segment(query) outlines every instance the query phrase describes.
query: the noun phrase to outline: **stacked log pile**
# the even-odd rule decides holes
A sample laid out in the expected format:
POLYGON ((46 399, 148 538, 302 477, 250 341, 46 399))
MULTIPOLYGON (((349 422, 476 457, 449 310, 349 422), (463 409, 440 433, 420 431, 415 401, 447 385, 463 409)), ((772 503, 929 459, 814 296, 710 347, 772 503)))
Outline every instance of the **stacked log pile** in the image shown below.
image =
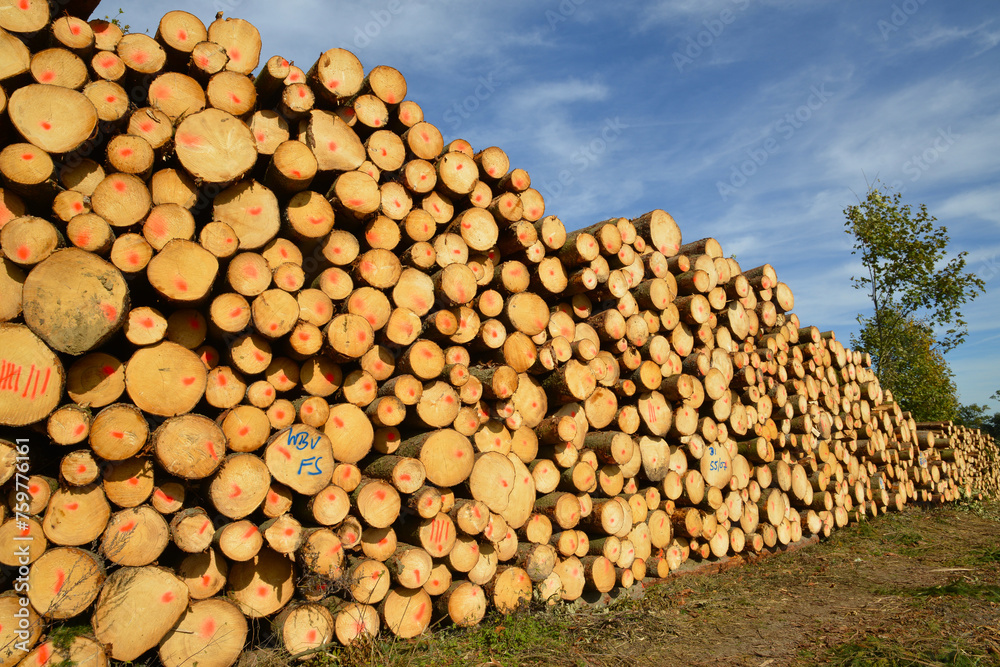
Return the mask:
POLYGON ((445 140, 407 95, 403 75, 385 65, 366 72, 351 52, 331 48, 305 71, 278 55, 260 64, 261 36, 249 22, 221 17, 208 26, 186 11, 165 14, 153 38, 89 17, 95 2, 0 1, 0 262, 0 477, 6 501, 0 511, 0 667, 78 660, 133 660, 154 650, 163 664, 231 665, 246 647, 252 626, 264 627, 291 655, 387 631, 412 638, 440 617, 462 626, 478 623, 490 606, 506 613, 531 600, 568 600, 670 573, 686 561, 770 549, 917 501, 940 502, 998 490, 996 447, 990 438, 945 424, 917 424, 882 392, 866 355, 797 320, 792 293, 769 264, 745 270, 711 238, 682 244, 680 228, 662 209, 569 230, 501 149, 445 140), (92 623, 93 634, 56 646, 46 630, 76 617, 92 623))

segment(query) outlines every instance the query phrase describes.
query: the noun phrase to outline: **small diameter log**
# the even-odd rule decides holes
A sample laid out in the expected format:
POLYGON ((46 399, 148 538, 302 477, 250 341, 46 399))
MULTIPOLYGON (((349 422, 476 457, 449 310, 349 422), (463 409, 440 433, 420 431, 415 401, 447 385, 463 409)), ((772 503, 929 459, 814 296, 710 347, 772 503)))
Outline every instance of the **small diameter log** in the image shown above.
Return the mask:
POLYGON ((338 642, 345 646, 350 646, 353 642, 370 640, 378 634, 380 627, 378 611, 373 606, 359 603, 348 603, 340 608, 335 619, 335 635, 338 642))
POLYGON ((634 442, 631 436, 620 432, 602 431, 588 434, 584 441, 584 446, 597 454, 598 460, 604 463, 619 464, 626 464, 633 456, 634 442))
POLYGON ((558 560, 558 554, 555 548, 547 543, 542 544, 519 544, 515 561, 519 567, 523 568, 532 582, 537 583, 547 578, 552 572, 558 560))
POLYGON ((472 536, 479 535, 486 528, 490 515, 488 506, 480 500, 457 499, 449 513, 459 530, 466 535, 472 536))
POLYGON ((542 380, 542 385, 550 399, 560 404, 585 401, 596 388, 596 379, 589 367, 572 359, 554 371, 542 380))
POLYGON ((332 530, 324 528, 305 529, 303 542, 298 554, 299 562, 310 572, 320 576, 332 579, 338 579, 342 576, 345 556, 342 542, 332 530))
POLYGON ((31 216, 25 216, 9 221, 0 231, 0 250, 7 259, 20 265, 25 268, 29 268, 49 257, 57 249, 66 244, 63 236, 53 224, 44 219, 31 216))
POLYGON ((419 546, 435 558, 441 558, 449 555, 455 545, 457 532, 453 521, 447 514, 441 513, 431 518, 424 519, 413 525, 408 525, 403 530, 404 536, 413 544, 419 546))
POLYGON ((430 576, 433 564, 430 554, 423 549, 403 544, 399 544, 393 553, 384 561, 394 582, 406 589, 418 589, 423 587, 427 582, 430 576))
POLYGON ((188 588, 193 599, 206 599, 220 592, 225 584, 228 571, 227 563, 216 549, 212 548, 204 552, 186 555, 176 567, 176 572, 188 588))
POLYGON ((391 583, 389 573, 384 563, 369 559, 354 559, 346 572, 348 590, 353 598, 359 602, 366 604, 376 604, 384 599, 390 588, 391 583))
POLYGON ((422 463, 417 459, 395 456, 384 456, 376 459, 363 470, 364 474, 369 477, 390 482, 399 492, 407 494, 414 493, 423 486, 426 475, 422 463))
POLYGON ((213 537, 213 544, 229 559, 235 561, 245 561, 255 556, 260 550, 263 545, 264 539, 257 526, 247 519, 230 523, 218 529, 213 537))
POLYGON ((225 454, 225 437, 218 425, 208 418, 195 414, 187 414, 166 420, 155 432, 152 437, 154 452, 160 465, 170 473, 184 479, 202 479, 210 475, 219 467, 225 454))
POLYGON ((586 581, 584 574, 584 568, 582 563, 577 557, 569 556, 558 563, 554 569, 553 574, 558 575, 561 585, 561 598, 566 601, 572 601, 580 598, 583 592, 586 581))
POLYGON ((178 548, 185 552, 194 554, 202 552, 210 546, 215 532, 209 515, 203 508, 195 507, 183 510, 175 514, 171 520, 170 525, 171 539, 178 548))
POLYGON ((93 664, 98 665, 107 664, 107 657, 103 648, 95 640, 82 636, 78 636, 61 646, 50 639, 37 646, 18 664, 26 667, 30 665, 66 664, 83 665, 93 664))
POLYGON ((569 530, 577 526, 581 517, 580 504, 576 497, 571 493, 556 491, 536 499, 534 505, 534 511, 547 517, 557 525, 564 530, 569 530))

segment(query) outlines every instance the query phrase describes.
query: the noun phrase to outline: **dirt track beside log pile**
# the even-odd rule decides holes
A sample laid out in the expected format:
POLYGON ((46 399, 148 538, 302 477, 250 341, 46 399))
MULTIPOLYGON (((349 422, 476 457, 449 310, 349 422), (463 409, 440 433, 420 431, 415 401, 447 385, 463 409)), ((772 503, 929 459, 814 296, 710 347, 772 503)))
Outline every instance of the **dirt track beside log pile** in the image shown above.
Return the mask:
MULTIPOLYGON (((908 508, 903 512, 880 516, 840 531, 819 544, 712 575, 679 577, 649 590, 644 599, 601 609, 582 608, 489 617, 479 627, 468 631, 443 630, 409 642, 388 642, 312 660, 312 665, 499 665, 541 665, 585 667, 682 665, 699 666, 743 665, 758 667, 821 665, 960 665, 975 666, 1000 665, 1000 504, 994 503, 930 509, 908 508)), ((268 665, 268 655, 264 652, 246 656, 244 665, 268 665)))

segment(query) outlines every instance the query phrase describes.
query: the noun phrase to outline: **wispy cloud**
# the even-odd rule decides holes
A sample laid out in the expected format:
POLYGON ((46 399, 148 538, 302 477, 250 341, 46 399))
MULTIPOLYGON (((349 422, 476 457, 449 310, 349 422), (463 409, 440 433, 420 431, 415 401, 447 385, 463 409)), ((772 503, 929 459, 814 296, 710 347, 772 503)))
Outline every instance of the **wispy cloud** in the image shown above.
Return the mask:
POLYGON ((1000 224, 1000 190, 994 186, 967 191, 947 198, 938 208, 938 212, 941 217, 972 217, 1000 224))

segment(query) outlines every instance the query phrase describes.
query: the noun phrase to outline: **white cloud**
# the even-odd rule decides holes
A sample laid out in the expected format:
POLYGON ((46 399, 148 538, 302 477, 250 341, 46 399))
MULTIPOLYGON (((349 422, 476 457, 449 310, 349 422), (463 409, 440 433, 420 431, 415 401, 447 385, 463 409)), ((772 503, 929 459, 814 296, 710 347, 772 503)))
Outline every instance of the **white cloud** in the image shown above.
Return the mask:
POLYGON ((1000 187, 994 186, 965 191, 947 198, 943 203, 938 206, 936 215, 941 218, 972 217, 1000 224, 1000 187))
POLYGON ((561 81, 537 81, 529 85, 516 87, 507 97, 507 102, 512 109, 522 112, 529 111, 551 113, 553 107, 565 108, 571 105, 607 100, 610 91, 607 85, 595 79, 588 81, 572 77, 561 81))

